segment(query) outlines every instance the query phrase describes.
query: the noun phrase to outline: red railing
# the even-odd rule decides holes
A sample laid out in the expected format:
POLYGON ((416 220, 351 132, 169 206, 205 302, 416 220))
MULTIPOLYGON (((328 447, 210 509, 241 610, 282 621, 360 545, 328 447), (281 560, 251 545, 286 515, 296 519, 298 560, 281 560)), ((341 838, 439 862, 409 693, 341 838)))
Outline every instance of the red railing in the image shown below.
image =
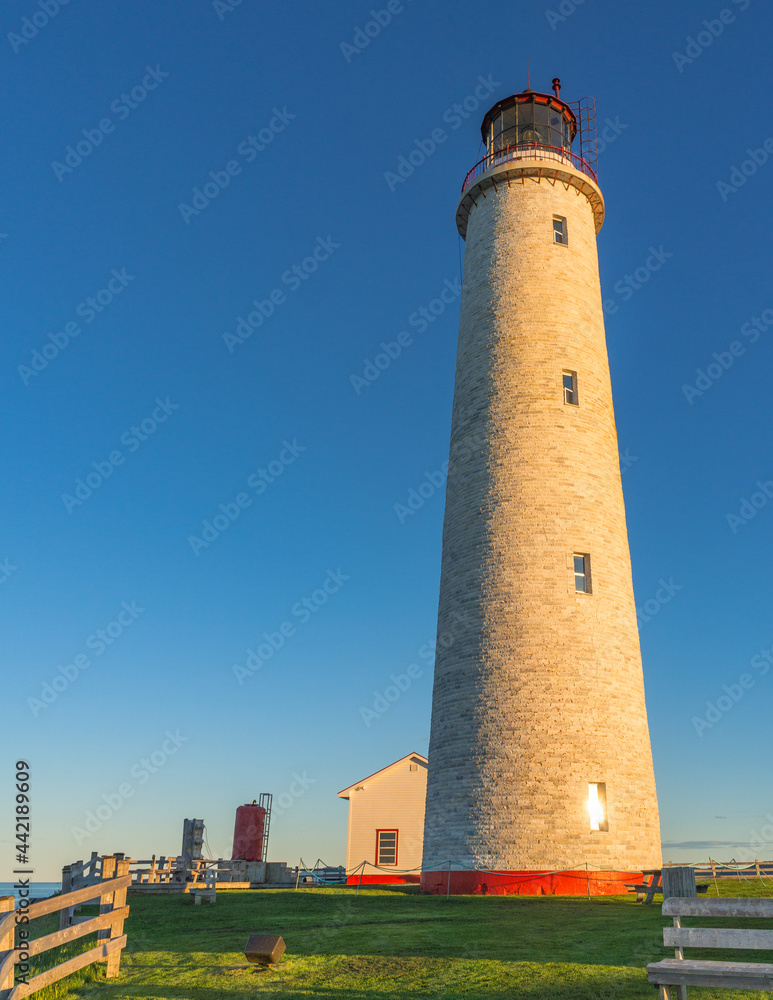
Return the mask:
POLYGON ((493 153, 489 153, 474 166, 468 173, 462 187, 462 192, 476 179, 490 169, 504 163, 524 159, 546 159, 569 163, 592 179, 597 183, 597 175, 587 162, 583 158, 564 148, 533 143, 505 147, 493 153))

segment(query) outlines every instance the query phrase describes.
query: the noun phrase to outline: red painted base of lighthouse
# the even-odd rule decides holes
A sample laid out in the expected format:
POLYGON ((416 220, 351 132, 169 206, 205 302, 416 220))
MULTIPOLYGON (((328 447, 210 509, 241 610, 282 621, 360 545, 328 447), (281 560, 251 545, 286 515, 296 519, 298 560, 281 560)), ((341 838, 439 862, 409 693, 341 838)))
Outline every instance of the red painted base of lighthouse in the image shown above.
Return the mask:
POLYGON ((347 885, 370 885, 374 886, 381 885, 404 884, 418 884, 420 880, 419 874, 404 873, 392 875, 383 872, 378 874, 371 874, 363 875, 355 874, 347 877, 347 885))
POLYGON ((449 872, 442 869, 422 872, 420 885, 423 891, 435 894, 446 894, 450 890, 450 894, 509 895, 612 895, 627 894, 626 884, 641 883, 643 876, 642 872, 587 871, 583 868, 560 872, 515 871, 511 872, 500 872, 465 870, 449 872))

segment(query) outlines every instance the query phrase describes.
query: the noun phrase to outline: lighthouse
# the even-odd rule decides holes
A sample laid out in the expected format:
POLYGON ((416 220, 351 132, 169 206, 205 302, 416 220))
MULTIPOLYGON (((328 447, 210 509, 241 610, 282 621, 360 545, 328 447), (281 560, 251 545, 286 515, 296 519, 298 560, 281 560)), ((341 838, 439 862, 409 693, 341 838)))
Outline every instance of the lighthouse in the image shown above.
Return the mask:
POLYGON ((480 126, 486 156, 467 174, 456 210, 456 226, 466 243, 444 526, 421 885, 432 891, 563 892, 619 892, 631 873, 661 866, 660 834, 598 268, 597 235, 604 221, 604 202, 595 171, 593 102, 564 103, 557 78, 552 93, 521 92, 496 103, 480 126))

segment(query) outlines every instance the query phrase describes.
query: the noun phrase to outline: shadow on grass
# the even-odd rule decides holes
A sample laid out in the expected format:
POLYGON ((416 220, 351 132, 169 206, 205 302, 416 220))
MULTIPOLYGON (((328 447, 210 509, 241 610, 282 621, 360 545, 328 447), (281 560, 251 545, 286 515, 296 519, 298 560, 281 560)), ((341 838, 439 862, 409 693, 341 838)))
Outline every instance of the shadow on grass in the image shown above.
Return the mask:
POLYGON ((288 953, 298 957, 349 955, 435 959, 472 958, 514 962, 565 962, 593 965, 641 967, 664 956, 660 907, 637 907, 628 899, 607 898, 591 900, 573 897, 439 897, 414 894, 325 890, 313 893, 287 891, 222 894, 212 908, 207 904, 196 907, 185 897, 131 897, 132 910, 127 927, 130 953, 163 952, 174 955, 231 955, 240 957, 249 933, 277 933, 284 938, 288 953))
MULTIPOLYGON (((429 896, 400 892, 336 890, 275 891, 220 893, 216 904, 196 907, 185 897, 133 897, 127 930, 130 944, 121 981, 83 990, 76 996, 104 1000, 208 1000, 268 996, 297 1000, 314 996, 328 1000, 405 1000, 409 997, 469 1000, 613 1000, 654 996, 653 988, 646 982, 645 964, 671 954, 662 945, 663 918, 660 905, 637 906, 631 897, 513 897, 429 896), (244 970, 243 948, 250 933, 280 933, 288 950, 275 971, 259 974, 244 970)), ((738 958, 733 954, 701 954, 701 958, 738 958)), ((727 991, 708 994, 734 1000, 727 991)))
MULTIPOLYGON (((651 1000, 656 993, 646 981, 645 964, 669 954, 662 946, 663 917, 660 906, 638 907, 630 897, 579 898, 575 897, 436 897, 401 891, 362 890, 358 896, 351 890, 236 892, 219 894, 216 904, 195 907, 188 897, 130 896, 131 914, 126 926, 129 942, 119 979, 78 986, 61 996, 79 1000, 224 1000, 263 996, 297 1000, 316 997, 325 1000, 403 1000, 420 996, 432 1000, 631 1000, 651 1000), (288 950, 275 970, 257 974, 246 968, 242 950, 250 933, 280 933, 288 950)), ((738 994, 731 991, 699 992, 703 998, 734 1000, 738 994)), ((737 958, 737 954, 703 954, 703 958, 737 958)))
MULTIPOLYGON (((212 968, 195 982, 184 979, 172 983, 101 985, 98 995, 106 1000, 134 997, 149 1000, 232 1000, 263 995, 287 998, 313 997, 328 1000, 364 1000, 375 997, 384 1000, 399 1000, 419 996, 449 1000, 486 1000, 516 997, 525 1000, 604 1000, 652 998, 652 990, 642 970, 550 964, 523 963, 515 966, 498 962, 453 961, 401 958, 388 959, 360 955, 313 962, 296 959, 279 965, 275 971, 262 973, 212 968)), ((82 995, 90 998, 94 995, 90 991, 82 995)))

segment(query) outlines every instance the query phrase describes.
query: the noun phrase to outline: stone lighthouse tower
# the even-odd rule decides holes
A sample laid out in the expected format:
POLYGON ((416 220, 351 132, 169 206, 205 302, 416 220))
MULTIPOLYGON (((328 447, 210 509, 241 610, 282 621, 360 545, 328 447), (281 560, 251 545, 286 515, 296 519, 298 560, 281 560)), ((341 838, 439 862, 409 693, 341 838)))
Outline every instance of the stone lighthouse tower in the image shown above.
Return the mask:
POLYGON ((604 202, 593 167, 582 155, 589 147, 588 114, 561 101, 557 79, 551 95, 527 90, 499 102, 485 115, 481 129, 487 155, 468 173, 457 207, 456 224, 466 244, 443 544, 425 826, 422 885, 430 890, 522 892, 620 891, 627 874, 661 865, 659 825, 601 299, 596 240, 604 218, 604 202), (471 868, 510 875, 482 875, 471 868))

